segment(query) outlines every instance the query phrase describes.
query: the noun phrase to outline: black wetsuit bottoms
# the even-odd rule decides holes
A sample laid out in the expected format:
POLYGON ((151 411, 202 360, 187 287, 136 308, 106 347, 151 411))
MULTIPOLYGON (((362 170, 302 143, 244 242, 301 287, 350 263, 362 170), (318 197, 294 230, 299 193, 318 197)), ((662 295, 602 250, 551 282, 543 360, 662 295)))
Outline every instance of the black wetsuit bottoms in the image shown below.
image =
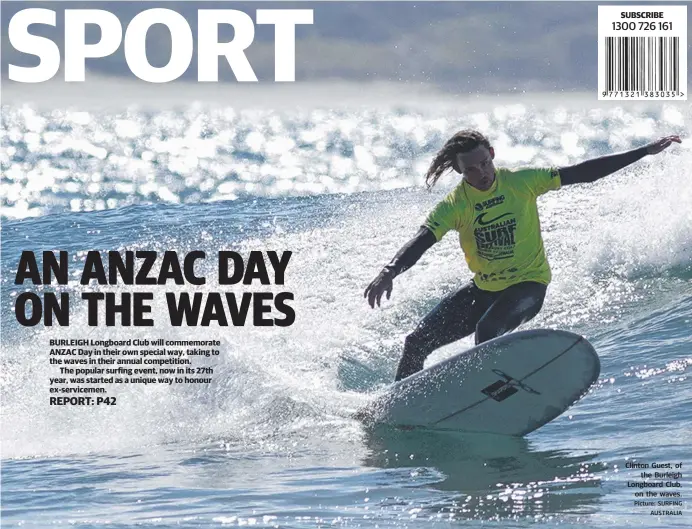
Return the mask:
POLYGON ((544 284, 536 282, 522 282, 497 292, 481 290, 472 281, 444 299, 424 318, 413 332, 406 338, 403 357, 400 362, 396 376, 397 381, 423 369, 425 358, 436 349, 470 335, 475 332, 475 342, 478 344, 507 333, 536 316, 541 309, 547 288, 544 284))

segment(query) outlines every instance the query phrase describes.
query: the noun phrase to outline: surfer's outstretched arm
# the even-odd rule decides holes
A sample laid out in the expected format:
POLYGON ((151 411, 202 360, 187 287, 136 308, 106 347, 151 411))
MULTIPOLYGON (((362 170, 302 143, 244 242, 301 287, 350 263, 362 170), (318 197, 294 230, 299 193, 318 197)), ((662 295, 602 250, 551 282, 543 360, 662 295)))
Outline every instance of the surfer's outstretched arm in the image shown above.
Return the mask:
POLYGON ((645 156, 659 153, 669 147, 673 142, 677 143, 681 143, 680 136, 668 136, 642 147, 621 153, 604 156, 586 161, 572 166, 564 167, 559 169, 560 177, 562 185, 567 185, 579 183, 589 183, 611 174, 639 160, 645 156))
POLYGON ((433 232, 426 227, 422 226, 413 238, 408 241, 397 253, 390 263, 384 267, 378 275, 368 286, 365 290, 364 295, 367 299, 371 307, 374 308, 376 302, 380 307, 381 296, 386 292, 388 300, 390 298, 393 285, 393 279, 398 275, 415 264, 418 260, 437 240, 433 232))

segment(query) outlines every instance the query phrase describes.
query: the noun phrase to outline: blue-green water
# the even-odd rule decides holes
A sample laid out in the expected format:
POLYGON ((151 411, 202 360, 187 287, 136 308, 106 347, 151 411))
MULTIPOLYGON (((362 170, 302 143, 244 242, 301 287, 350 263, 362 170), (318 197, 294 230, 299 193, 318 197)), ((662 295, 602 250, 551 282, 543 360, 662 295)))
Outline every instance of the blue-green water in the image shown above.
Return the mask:
MULTIPOLYGON (((692 158, 688 141, 593 185, 575 186, 546 195, 539 202, 544 237, 554 276, 542 313, 525 327, 563 328, 586 335, 601 355, 602 375, 589 394, 561 417, 523 439, 365 429, 349 415, 392 379, 406 333, 442 297, 470 277, 457 243, 451 235, 431 249, 415 267, 397 279, 391 300, 381 310, 371 310, 361 296, 365 286, 415 230, 426 213, 455 182, 450 176, 432 194, 421 188, 423 171, 444 139, 461 126, 479 126, 492 137, 499 166, 564 164, 634 146, 668 133, 690 134, 690 107, 666 105, 627 107, 499 100, 483 109, 457 102, 454 110, 424 106, 251 110, 192 105, 170 110, 88 111, 6 106, 3 110, 2 265, 2 519, 6 527, 210 527, 252 525, 259 527, 529 527, 689 527, 691 518, 692 432, 692 158), (220 291, 219 284, 156 289, 156 328, 88 327, 85 306, 75 302, 69 328, 20 327, 13 316, 15 295, 29 287, 12 285, 21 250, 67 250, 75 262, 67 291, 79 293, 78 272, 88 250, 195 250, 292 250, 284 288, 294 294, 295 323, 289 327, 239 327, 177 328, 166 325, 164 291, 220 291), (113 388, 119 404, 111 409, 48 406, 49 338, 107 338, 217 339, 221 350, 211 385, 132 385, 113 388), (682 516, 657 516, 633 503, 640 471, 625 468, 631 461, 681 463, 682 516)), ((427 362, 436 362, 472 345, 469 339, 435 352, 427 362)), ((109 290, 123 292, 146 288, 118 286, 109 290)), ((234 292, 261 290, 255 286, 239 286, 234 292)))

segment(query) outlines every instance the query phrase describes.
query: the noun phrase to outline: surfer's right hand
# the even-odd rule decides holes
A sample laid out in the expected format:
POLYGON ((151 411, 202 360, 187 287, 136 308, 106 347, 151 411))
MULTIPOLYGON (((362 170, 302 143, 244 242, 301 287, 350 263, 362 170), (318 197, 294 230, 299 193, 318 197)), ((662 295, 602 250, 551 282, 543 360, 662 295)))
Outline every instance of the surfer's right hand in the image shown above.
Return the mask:
POLYGON ((387 299, 390 299, 393 283, 394 274, 389 270, 385 268, 378 275, 368 286, 365 290, 364 297, 367 298, 369 304, 373 309, 376 303, 379 308, 382 295, 386 292, 387 299))
POLYGON ((668 148, 673 142, 677 143, 681 143, 681 138, 677 135, 670 136, 664 137, 646 146, 647 152, 650 155, 657 154, 668 148))

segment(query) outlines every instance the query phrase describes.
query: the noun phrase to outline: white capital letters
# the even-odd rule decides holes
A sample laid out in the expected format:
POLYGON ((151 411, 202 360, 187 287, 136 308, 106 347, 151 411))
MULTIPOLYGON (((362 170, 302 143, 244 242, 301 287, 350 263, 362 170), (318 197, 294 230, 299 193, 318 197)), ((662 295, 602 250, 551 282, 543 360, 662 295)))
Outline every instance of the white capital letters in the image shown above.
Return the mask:
POLYGON ((122 37, 122 27, 117 17, 108 11, 83 9, 73 10, 69 9, 65 11, 65 80, 69 82, 85 82, 85 58, 94 58, 105 57, 116 51, 120 45, 122 37), (101 39, 95 44, 86 44, 86 24, 95 24, 99 26, 101 33, 101 39))
POLYGON ((29 24, 43 24, 56 26, 56 14, 53 10, 32 8, 20 11, 13 16, 9 22, 8 33, 10 44, 19 52, 38 56, 40 60, 39 65, 34 67, 23 67, 9 64, 9 80, 27 83, 39 83, 51 79, 58 71, 60 67, 60 52, 58 46, 48 38, 33 35, 28 32, 29 24))
POLYGON ((177 79, 187 70, 193 55, 193 39, 192 32, 186 20, 181 14, 168 9, 154 8, 142 12, 135 16, 128 26, 125 36, 125 57, 131 71, 139 78, 145 81, 155 83, 165 83, 177 79), (166 25, 171 33, 171 56, 168 64, 160 68, 151 66, 146 55, 146 36, 150 27, 158 23, 166 25))
POLYGON ((256 82, 257 78, 244 52, 252 43, 254 38, 254 25, 252 20, 246 13, 235 10, 199 10, 198 15, 198 80, 204 82, 218 82, 218 57, 224 55, 237 80, 241 82, 256 82), (232 41, 224 43, 218 43, 218 24, 231 24, 234 29, 234 37, 232 41))
MULTIPOLYGON (((194 41, 192 31, 186 19, 179 13, 171 9, 153 8, 139 13, 132 19, 124 33, 124 56, 130 71, 141 80, 153 83, 165 83, 177 79, 188 70, 194 51, 194 41), (155 24, 165 24, 171 35, 171 53, 168 63, 161 67, 152 67, 147 56, 146 45, 148 30, 155 24)), ((244 51, 254 42, 255 24, 250 16, 242 11, 230 9, 200 9, 198 13, 197 49, 198 53, 198 82, 218 82, 219 57, 224 57, 238 82, 257 82, 257 77, 244 51), (230 25, 235 32, 231 42, 219 42, 219 25, 230 25)), ((109 11, 98 9, 65 9, 64 22, 64 56, 65 82, 84 82, 86 75, 86 60, 106 57, 117 51, 123 39, 123 28, 118 17, 109 11), (86 31, 88 25, 97 25, 101 33, 98 42, 87 44, 86 31)), ((10 19, 8 27, 9 44, 20 53, 37 56, 39 62, 37 66, 26 67, 9 64, 9 80, 27 83, 39 83, 52 79, 61 68, 61 51, 59 46, 49 38, 32 34, 28 31, 32 24, 56 25, 56 12, 49 9, 30 8, 19 11, 10 19)), ((275 82, 295 82, 296 56, 296 25, 301 24, 313 24, 313 9, 257 9, 256 24, 274 25, 275 82)))
POLYGON ((300 24, 313 24, 313 10, 285 10, 257 9, 257 24, 275 24, 275 82, 295 82, 295 25, 300 24))

